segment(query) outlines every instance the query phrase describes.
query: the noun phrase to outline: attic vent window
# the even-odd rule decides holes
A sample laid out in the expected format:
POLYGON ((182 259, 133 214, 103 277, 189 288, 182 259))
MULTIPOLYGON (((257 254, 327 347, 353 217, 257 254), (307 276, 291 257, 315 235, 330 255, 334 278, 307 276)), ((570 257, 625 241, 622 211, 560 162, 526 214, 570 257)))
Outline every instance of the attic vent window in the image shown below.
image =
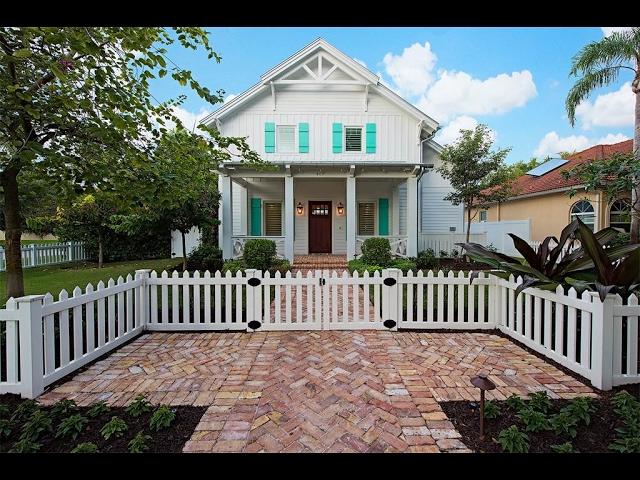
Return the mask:
POLYGON ((345 152, 362 152, 362 127, 345 127, 345 152))

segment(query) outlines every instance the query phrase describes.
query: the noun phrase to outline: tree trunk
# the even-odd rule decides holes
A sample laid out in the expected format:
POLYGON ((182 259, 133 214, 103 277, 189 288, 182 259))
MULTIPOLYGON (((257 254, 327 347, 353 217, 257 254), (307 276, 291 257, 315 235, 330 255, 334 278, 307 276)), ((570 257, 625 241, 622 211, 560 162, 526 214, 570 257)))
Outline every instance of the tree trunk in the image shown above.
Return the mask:
MULTIPOLYGON (((633 182, 632 195, 631 201, 632 205, 631 210, 631 232, 630 239, 631 243, 638 243, 640 238, 640 178, 636 177, 633 182)), ((635 99, 635 123, 633 147, 635 159, 640 162, 640 86, 636 85, 640 82, 640 75, 636 78, 635 99)))
POLYGON ((8 168, 1 176, 1 180, 4 192, 5 237, 5 252, 7 279, 7 296, 16 298, 24 295, 24 289, 23 274, 21 258, 21 233, 22 235, 20 212, 20 205, 17 178, 18 171, 14 168, 8 168))
POLYGON ((467 208, 467 224, 466 239, 466 243, 469 243, 470 235, 470 227, 472 218, 471 213, 471 208, 467 208))
POLYGON ((98 267, 100 270, 103 266, 103 238, 102 233, 98 233, 98 248, 99 246, 98 255, 98 267))
POLYGON ((182 242, 183 262, 183 266, 182 264, 183 271, 186 271, 187 267, 186 242, 186 236, 184 232, 181 232, 182 242))

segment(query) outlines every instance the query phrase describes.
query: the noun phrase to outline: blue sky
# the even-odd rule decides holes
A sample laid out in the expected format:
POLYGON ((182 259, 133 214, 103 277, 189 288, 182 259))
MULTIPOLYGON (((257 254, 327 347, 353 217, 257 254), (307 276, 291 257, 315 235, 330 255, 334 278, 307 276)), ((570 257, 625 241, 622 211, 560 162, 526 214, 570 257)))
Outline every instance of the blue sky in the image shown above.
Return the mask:
MULTIPOLYGON (((602 38, 612 27, 568 28, 434 28, 378 27, 340 28, 271 28, 217 27, 208 29, 211 43, 222 58, 219 64, 207 59, 205 54, 172 47, 167 55, 181 67, 191 69, 198 80, 213 90, 224 89, 227 96, 239 94, 257 82, 261 74, 318 37, 322 37, 347 54, 363 62, 389 86, 441 123, 442 129, 437 138, 442 143, 454 141, 460 128, 472 128, 476 122, 485 123, 496 133, 496 146, 513 148, 508 161, 553 155, 560 151, 580 150, 597 143, 614 143, 631 137, 633 124, 633 97, 629 87, 624 84, 632 79, 624 74, 614 86, 596 91, 579 109, 576 125, 573 129, 566 118, 563 102, 573 82, 568 76, 571 58, 583 45, 602 38)), ((207 104, 194 93, 166 77, 151 84, 156 98, 165 99, 186 93, 189 97, 178 113, 186 124, 219 107, 207 104)))

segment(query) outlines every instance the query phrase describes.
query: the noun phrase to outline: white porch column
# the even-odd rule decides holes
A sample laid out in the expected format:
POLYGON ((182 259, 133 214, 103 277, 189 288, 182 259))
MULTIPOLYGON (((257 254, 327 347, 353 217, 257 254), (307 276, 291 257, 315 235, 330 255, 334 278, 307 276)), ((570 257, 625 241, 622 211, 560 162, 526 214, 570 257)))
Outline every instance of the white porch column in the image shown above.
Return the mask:
POLYGON ((407 236, 407 255, 413 257, 417 256, 418 250, 418 200, 417 196, 418 188, 418 181, 417 177, 409 177, 407 180, 407 220, 406 224, 407 236))
POLYGON ((219 229, 219 245, 222 249, 224 259, 231 259, 233 254, 232 250, 233 246, 232 240, 233 230, 232 207, 232 184, 231 177, 227 175, 219 175, 219 187, 221 195, 222 207, 220 210, 221 214, 219 229))
POLYGON ((348 176, 346 183, 346 207, 347 225, 346 224, 347 231, 347 260, 351 260, 355 258, 356 252, 356 219, 357 215, 356 200, 356 178, 353 176, 348 176))
POLYGON ((294 181, 293 177, 289 175, 284 177, 285 189, 285 207, 284 211, 285 217, 285 225, 284 234, 285 234, 284 255, 288 261, 293 262, 294 258, 294 219, 295 221, 294 212, 294 181))

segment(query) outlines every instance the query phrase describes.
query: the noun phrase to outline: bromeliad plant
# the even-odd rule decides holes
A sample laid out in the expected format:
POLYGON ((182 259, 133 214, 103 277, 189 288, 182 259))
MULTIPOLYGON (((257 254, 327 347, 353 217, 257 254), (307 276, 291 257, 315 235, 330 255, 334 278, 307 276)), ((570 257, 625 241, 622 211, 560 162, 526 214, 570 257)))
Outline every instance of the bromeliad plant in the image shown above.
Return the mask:
MULTIPOLYGON (((605 250, 604 246, 613 241, 620 233, 616 230, 609 227, 594 233, 579 219, 575 219, 563 229, 559 239, 553 236, 547 237, 535 251, 524 239, 510 233, 515 247, 522 256, 523 260, 493 251, 477 243, 458 243, 472 260, 489 265, 495 268, 491 273, 501 278, 507 279, 511 276, 522 276, 523 281, 516 290, 516 296, 526 288, 535 287, 546 290, 554 290, 560 285, 580 291, 589 289, 599 293, 601 300, 609 293, 620 293, 626 295, 640 286, 640 244, 623 245, 609 248, 605 250), (550 247, 552 242, 556 243, 554 247, 550 247)), ((478 276, 478 272, 473 272, 470 277, 471 281, 478 276)))

